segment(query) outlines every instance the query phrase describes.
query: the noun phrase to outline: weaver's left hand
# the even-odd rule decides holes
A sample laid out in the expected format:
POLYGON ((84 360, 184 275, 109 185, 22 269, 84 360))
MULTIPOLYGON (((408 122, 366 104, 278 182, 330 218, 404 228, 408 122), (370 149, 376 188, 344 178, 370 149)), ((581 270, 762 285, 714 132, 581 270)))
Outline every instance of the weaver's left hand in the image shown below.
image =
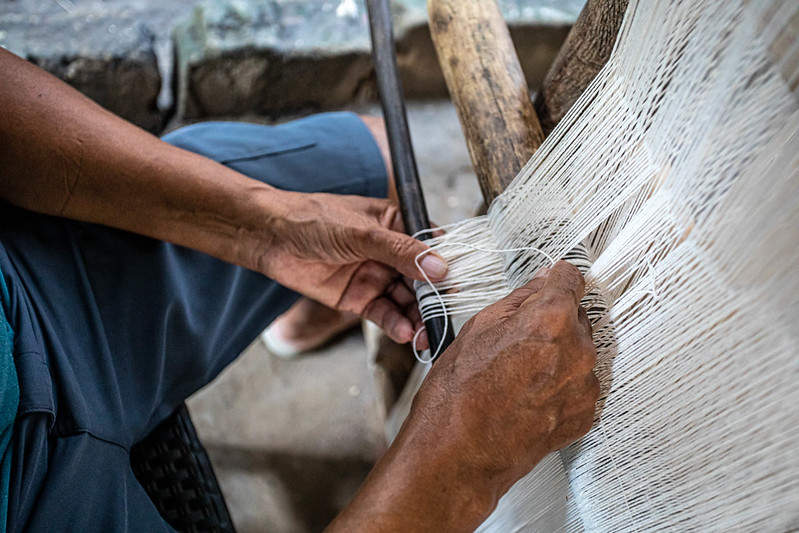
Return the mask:
MULTIPOLYGON (((256 259, 256 268, 282 284, 330 307, 356 313, 376 323, 394 340, 402 343, 411 341, 414 333, 422 325, 414 294, 403 277, 424 280, 415 263, 415 258, 429 248, 425 244, 404 234, 402 221, 396 206, 388 200, 326 194, 307 194, 286 192, 281 194, 280 208, 271 227, 274 231, 268 246, 263 248, 263 255, 256 259)), ((446 274, 446 262, 431 252, 422 258, 420 264, 432 281, 440 281, 446 274)), ((417 348, 427 347, 426 335, 421 334, 417 348)))
MULTIPOLYGON (((176 148, 116 117, 43 70, 0 48, 0 199, 32 211, 110 226, 198 250, 223 260, 264 273, 287 286, 329 306, 354 311, 382 326, 394 340, 408 341, 419 322, 414 300, 400 273, 417 280, 420 276, 412 260, 427 247, 397 231, 402 229, 394 207, 384 200, 282 192, 204 157, 176 148)), ((424 264, 432 279, 442 277, 446 268, 433 269, 428 255, 424 264)))

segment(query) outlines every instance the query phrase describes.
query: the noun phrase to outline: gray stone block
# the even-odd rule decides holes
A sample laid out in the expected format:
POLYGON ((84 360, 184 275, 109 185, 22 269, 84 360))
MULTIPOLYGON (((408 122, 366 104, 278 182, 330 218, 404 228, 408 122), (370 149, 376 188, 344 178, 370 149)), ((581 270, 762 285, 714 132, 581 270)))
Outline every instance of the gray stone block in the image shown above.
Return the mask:
POLYGON ((241 114, 246 113, 278 114, 309 108, 329 108, 343 105, 353 100, 371 74, 368 34, 364 32, 363 19, 338 16, 336 10, 341 2, 330 0, 319 0, 315 2, 254 0, 248 1, 226 0, 200 3, 190 21, 176 27, 175 38, 178 66, 178 115, 187 118, 241 114))
POLYGON ((62 8, 54 2, 22 2, 4 2, 0 8, 0 45, 53 73, 109 110, 152 132, 162 130, 166 113, 157 107, 157 99, 161 86, 161 77, 154 48, 154 34, 142 20, 140 13, 120 8, 98 10, 87 4, 65 4, 69 9, 62 8))
MULTIPOLYGON (((165 2, 150 0, 17 0, 0 2, 0 45, 46 68, 112 111, 153 132, 159 132, 176 99, 178 117, 189 119, 257 113, 275 116, 298 111, 335 108, 354 102, 376 100, 376 89, 370 55, 368 25, 364 0, 201 0, 172 0, 165 2), (182 21, 173 33, 178 63, 173 67, 172 29, 177 21, 182 21)), ((584 0, 498 0, 508 22, 531 88, 537 88, 584 0)), ((393 0, 399 69, 408 98, 436 98, 448 95, 426 25, 426 0, 393 0)))
MULTIPOLYGON (((205 0, 196 7, 193 16, 175 29, 177 64, 178 116, 185 119, 255 113, 275 116, 298 111, 335 108, 356 101, 374 100, 377 94, 371 61, 367 14, 363 0, 318 0, 311 2, 300 0, 205 0)), ((500 0, 531 88, 538 87, 585 0, 500 0)), ((446 98, 447 92, 427 27, 426 0, 393 0, 399 70, 408 98, 446 98)))

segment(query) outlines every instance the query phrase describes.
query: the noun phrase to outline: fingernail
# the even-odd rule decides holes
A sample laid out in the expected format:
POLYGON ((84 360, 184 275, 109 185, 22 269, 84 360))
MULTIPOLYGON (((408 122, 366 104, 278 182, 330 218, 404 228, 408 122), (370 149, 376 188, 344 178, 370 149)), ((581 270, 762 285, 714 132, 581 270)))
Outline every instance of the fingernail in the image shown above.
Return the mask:
POLYGON ((397 334, 399 338, 399 342, 403 343, 406 342, 410 342, 413 338, 414 332, 411 326, 407 324, 401 324, 398 329, 397 334))
POLYGON ((424 257, 421 262, 420 265, 427 275, 432 279, 439 280, 444 278, 447 272, 447 263, 441 258, 435 255, 431 254, 424 257))
POLYGON ((542 267, 533 277, 533 279, 547 275, 549 273, 550 269, 549 267, 542 267))
POLYGON ((417 338, 416 345, 416 350, 423 350, 429 348, 429 342, 426 330, 421 332, 417 338))

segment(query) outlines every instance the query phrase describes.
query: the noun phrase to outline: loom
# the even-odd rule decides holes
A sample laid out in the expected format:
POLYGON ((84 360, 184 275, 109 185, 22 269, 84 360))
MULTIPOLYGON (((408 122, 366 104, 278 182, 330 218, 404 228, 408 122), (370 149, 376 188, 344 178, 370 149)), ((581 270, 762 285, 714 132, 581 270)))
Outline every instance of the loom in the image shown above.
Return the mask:
MULTIPOLYGON (((450 276, 436 287, 442 298, 429 298, 429 287, 419 293, 424 317, 467 318, 528 280, 547 260, 531 247, 578 262, 587 280, 585 305, 592 321, 599 358, 595 371, 603 387, 592 430, 575 444, 549 456, 507 493, 481 531, 796 531, 799 527, 799 329, 794 324, 799 311, 799 6, 793 0, 630 0, 609 60, 537 150, 545 130, 528 117, 533 105, 521 105, 522 127, 509 127, 508 135, 481 136, 475 121, 492 120, 468 99, 479 98, 480 90, 453 89, 477 168, 507 168, 502 158, 529 160, 505 190, 502 175, 482 182, 489 198, 498 192, 486 215, 454 225, 429 243, 450 262, 450 276)), ((493 69, 495 64, 511 65, 497 73, 517 101, 520 76, 507 48, 507 29, 473 15, 493 2, 431 2, 431 24, 440 54, 490 44, 496 61, 473 67, 441 58, 451 90, 459 68, 493 69), (472 24, 472 40, 452 28, 472 24)), ((427 368, 420 364, 394 412, 396 428, 427 368)))

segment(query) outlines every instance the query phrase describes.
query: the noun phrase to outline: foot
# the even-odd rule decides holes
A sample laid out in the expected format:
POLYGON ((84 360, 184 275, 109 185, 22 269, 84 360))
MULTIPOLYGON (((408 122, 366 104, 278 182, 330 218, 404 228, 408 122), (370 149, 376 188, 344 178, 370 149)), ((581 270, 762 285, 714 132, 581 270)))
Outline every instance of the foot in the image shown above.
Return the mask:
POLYGON ((274 320, 270 326, 261 334, 261 338, 267 348, 273 355, 283 358, 292 358, 312 350, 319 348, 338 335, 360 323, 360 318, 355 314, 334 310, 308 298, 301 298, 287 311, 274 320))

